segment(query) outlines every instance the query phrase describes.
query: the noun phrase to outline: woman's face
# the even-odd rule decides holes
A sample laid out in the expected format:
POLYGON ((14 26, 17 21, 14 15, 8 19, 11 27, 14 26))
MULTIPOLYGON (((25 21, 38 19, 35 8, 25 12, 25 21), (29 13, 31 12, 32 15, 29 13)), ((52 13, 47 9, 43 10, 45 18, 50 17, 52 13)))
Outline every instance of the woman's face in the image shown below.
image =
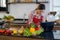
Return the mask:
POLYGON ((42 14, 43 12, 43 10, 38 10, 40 9, 36 10, 37 14, 42 14))

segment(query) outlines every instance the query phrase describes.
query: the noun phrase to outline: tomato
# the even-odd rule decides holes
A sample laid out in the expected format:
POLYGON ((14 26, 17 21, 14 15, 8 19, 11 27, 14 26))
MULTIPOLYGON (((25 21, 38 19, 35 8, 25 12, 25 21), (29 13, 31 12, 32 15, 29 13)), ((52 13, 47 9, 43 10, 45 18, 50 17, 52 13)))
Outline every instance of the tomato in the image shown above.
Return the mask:
POLYGON ((38 26, 37 28, 36 26, 35 30, 39 30, 38 26))

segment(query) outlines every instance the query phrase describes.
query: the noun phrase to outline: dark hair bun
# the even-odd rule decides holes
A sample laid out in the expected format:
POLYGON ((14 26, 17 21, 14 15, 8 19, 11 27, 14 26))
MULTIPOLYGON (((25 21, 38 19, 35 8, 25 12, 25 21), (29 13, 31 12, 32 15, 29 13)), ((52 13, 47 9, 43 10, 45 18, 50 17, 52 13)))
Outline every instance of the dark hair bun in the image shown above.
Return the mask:
POLYGON ((43 10, 45 10, 45 5, 43 4, 39 4, 38 9, 43 10))

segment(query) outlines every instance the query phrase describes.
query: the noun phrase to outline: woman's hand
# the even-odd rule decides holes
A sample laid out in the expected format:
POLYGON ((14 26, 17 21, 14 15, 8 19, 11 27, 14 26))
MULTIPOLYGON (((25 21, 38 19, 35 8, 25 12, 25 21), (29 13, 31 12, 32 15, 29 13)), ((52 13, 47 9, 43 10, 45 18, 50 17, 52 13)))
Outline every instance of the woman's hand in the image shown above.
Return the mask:
POLYGON ((41 25, 38 25, 38 27, 39 29, 41 25))

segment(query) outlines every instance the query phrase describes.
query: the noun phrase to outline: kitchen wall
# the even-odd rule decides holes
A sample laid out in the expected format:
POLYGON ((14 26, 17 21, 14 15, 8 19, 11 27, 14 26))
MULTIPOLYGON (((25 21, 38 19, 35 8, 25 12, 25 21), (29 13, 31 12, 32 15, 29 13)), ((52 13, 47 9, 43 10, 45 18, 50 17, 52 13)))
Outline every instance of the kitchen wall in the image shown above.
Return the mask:
MULTIPOLYGON (((24 16, 25 13, 25 18, 28 18, 29 13, 35 9, 38 5, 39 4, 31 3, 33 4, 29 3, 31 4, 13 4, 9 5, 9 10, 10 14, 14 15, 16 18, 23 18, 24 16)), ((46 7, 45 13, 46 15, 49 11, 49 7, 50 8, 48 3, 45 3, 46 7)))
POLYGON ((23 4, 25 3, 21 4, 20 4, 16 3, 18 4, 12 4, 8 7, 11 7, 9 8, 10 14, 14 15, 16 19, 17 18, 24 18, 24 14, 27 19, 28 14, 35 9, 38 5, 39 4, 31 3, 33 4, 29 3, 29 4, 27 3, 23 4), (16 9, 16 10, 15 11, 15 9, 16 9))

